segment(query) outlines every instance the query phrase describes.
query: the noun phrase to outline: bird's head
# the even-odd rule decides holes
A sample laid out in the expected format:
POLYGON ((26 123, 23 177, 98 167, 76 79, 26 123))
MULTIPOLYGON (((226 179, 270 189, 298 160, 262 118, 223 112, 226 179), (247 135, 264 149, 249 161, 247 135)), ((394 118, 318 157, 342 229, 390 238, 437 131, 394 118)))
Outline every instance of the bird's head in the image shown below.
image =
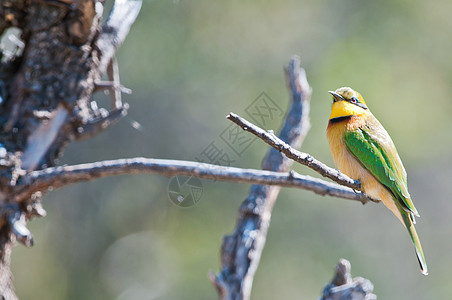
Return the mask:
POLYGON ((332 111, 330 116, 330 120, 332 119, 352 116, 354 115, 359 116, 369 114, 370 112, 361 94, 354 90, 348 87, 343 87, 333 91, 328 92, 333 95, 333 102, 332 111))

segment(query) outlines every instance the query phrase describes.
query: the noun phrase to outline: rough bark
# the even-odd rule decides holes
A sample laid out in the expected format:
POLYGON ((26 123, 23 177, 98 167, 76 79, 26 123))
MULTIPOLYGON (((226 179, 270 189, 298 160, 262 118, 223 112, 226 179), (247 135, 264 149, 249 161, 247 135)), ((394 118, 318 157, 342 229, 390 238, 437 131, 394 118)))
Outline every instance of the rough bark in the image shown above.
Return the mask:
POLYGON ((333 278, 331 282, 325 286, 320 300, 375 300, 377 299, 376 295, 372 293, 374 288, 373 284, 368 280, 361 277, 356 277, 352 279, 351 270, 351 265, 349 261, 341 258, 336 266, 333 278))
MULTIPOLYGON (((280 190, 279 186, 253 185, 250 190, 249 194, 240 207, 236 227, 233 233, 224 237, 221 249, 221 257, 222 269, 217 276, 211 275, 211 280, 218 292, 220 299, 230 300, 243 299, 250 299, 252 284, 266 240, 267 231, 270 224, 272 210, 280 190)), ((307 81, 304 69, 300 68, 300 57, 294 56, 289 63, 286 73, 286 79, 291 101, 290 106, 278 137, 294 148, 300 147, 310 127, 309 118, 309 105, 311 93, 311 89, 307 81)), ((271 148, 263 160, 262 169, 278 172, 287 172, 293 161, 288 158, 273 148, 271 148)))
MULTIPOLYGON (((139 10, 141 2, 135 1, 120 1, 116 4, 107 22, 100 26, 103 2, 94 0, 14 1, 4 0, 0 6, 0 33, 3 34, 10 26, 20 29, 16 50, 9 53, 3 52, 0 68, 0 95, 2 99, 0 108, 0 298, 15 299, 10 270, 10 256, 15 238, 29 246, 33 243, 32 235, 26 227, 26 221, 33 217, 46 214, 40 205, 40 192, 34 193, 18 199, 15 187, 18 179, 27 172, 56 165, 57 159, 68 142, 99 131, 111 124, 126 112, 126 105, 116 105, 110 110, 101 111, 92 105, 91 98, 116 49, 124 39, 139 10)), ((118 87, 111 85, 113 89, 118 87)))

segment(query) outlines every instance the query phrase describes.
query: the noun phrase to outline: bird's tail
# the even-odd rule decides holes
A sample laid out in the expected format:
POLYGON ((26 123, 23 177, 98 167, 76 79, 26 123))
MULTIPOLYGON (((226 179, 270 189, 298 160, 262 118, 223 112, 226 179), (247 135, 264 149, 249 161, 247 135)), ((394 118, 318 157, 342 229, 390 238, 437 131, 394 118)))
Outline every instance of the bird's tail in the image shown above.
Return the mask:
POLYGON ((415 251, 418 259, 422 274, 427 275, 428 275, 428 270, 426 262, 420 241, 414 226, 414 220, 413 222, 414 217, 411 216, 411 213, 403 212, 402 213, 404 224, 408 231, 413 243, 415 247, 415 251))

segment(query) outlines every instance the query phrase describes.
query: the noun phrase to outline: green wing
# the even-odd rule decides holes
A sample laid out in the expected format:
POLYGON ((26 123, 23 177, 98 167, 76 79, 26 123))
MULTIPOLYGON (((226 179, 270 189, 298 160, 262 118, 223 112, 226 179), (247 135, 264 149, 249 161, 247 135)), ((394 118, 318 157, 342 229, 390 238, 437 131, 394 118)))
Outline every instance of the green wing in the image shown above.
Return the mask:
POLYGON ((418 212, 414 206, 407 188, 407 175, 394 144, 389 135, 375 117, 371 115, 367 120, 366 125, 353 131, 347 131, 344 136, 346 145, 348 149, 361 163, 368 170, 385 186, 389 189, 405 210, 409 211, 418 216, 418 212))

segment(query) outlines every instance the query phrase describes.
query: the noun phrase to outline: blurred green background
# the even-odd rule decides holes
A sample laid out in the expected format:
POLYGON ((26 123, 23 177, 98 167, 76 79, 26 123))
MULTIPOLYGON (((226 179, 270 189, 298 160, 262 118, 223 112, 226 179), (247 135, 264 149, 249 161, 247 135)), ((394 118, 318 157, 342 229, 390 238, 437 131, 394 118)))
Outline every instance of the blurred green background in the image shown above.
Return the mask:
MULTIPOLYGON (((355 202, 316 195, 302 190, 283 189, 275 206, 266 246, 255 278, 252 299, 318 299, 323 288, 331 279, 336 262, 342 257, 351 261, 353 275, 371 279, 379 299, 450 299, 449 277, 452 266, 452 231, 450 191, 452 172, 451 146, 452 76, 451 1, 359 1, 308 0, 302 1, 145 1, 140 14, 118 56, 122 82, 134 92, 123 97, 131 106, 128 118, 93 139, 69 145, 60 164, 72 164, 135 156, 193 160, 212 142, 226 149, 219 135, 229 124, 224 115, 232 111, 245 116, 245 110, 263 91, 285 111, 288 101, 282 68, 293 54, 299 54, 313 90, 311 105, 311 129, 301 149, 333 167, 325 133, 332 98, 326 91, 348 85, 361 92, 374 113, 385 126, 395 142, 408 172, 410 192, 422 216, 417 225, 431 274, 426 277, 421 274, 407 232, 395 217, 380 204, 361 205, 355 202), (132 127, 134 119, 142 125, 140 131, 132 127)), ((250 188, 246 184, 203 181, 204 192, 199 203, 192 208, 179 208, 168 200, 168 179, 157 175, 132 175, 104 179, 71 186, 48 193, 43 202, 49 216, 29 223, 37 244, 32 249, 16 246, 12 259, 17 294, 23 299, 216 299, 216 293, 207 278, 208 270, 218 271, 221 237, 233 231, 239 206, 250 188)), ((242 156, 235 156, 234 166, 258 168, 268 146, 257 140, 242 156)), ((277 130, 282 118, 277 117, 266 128, 277 130)), ((298 173, 316 175, 305 167, 293 166, 298 173)), ((99 95, 99 102, 108 107, 108 97, 99 95)))

